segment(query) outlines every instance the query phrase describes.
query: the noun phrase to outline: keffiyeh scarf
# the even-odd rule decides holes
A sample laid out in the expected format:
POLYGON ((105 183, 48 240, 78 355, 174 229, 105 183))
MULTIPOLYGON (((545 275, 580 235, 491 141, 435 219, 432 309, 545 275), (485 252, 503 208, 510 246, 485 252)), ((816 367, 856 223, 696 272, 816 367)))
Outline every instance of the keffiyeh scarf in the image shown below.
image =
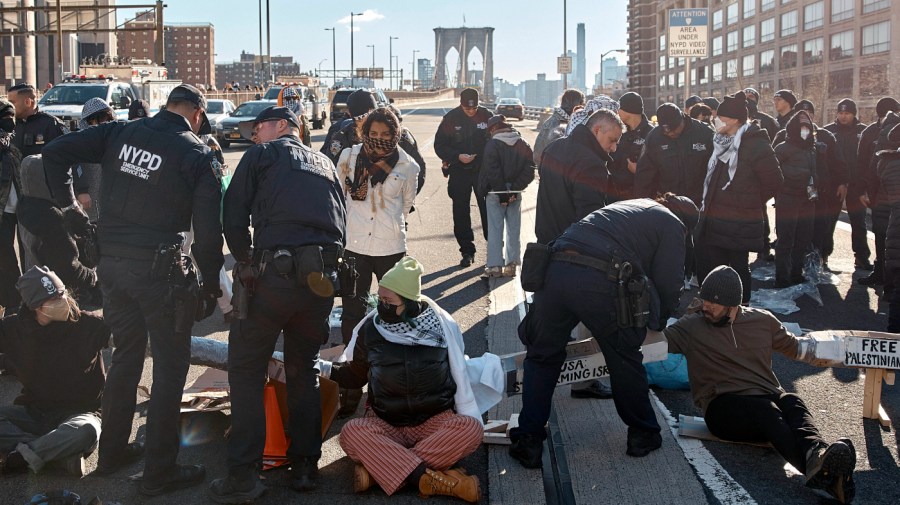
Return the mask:
POLYGON ((724 134, 716 133, 713 139, 713 153, 709 160, 706 174, 704 182, 703 203, 700 210, 705 210, 707 193, 717 165, 720 160, 728 165, 728 182, 720 189, 724 190, 728 187, 733 179, 736 172, 738 160, 738 152, 740 145, 742 136, 749 126, 749 122, 740 128, 734 136, 724 134))
POLYGON ((406 322, 392 323, 386 323, 376 316, 374 320, 375 326, 380 335, 390 342, 403 345, 418 345, 432 347, 447 348, 448 344, 443 333, 441 321, 437 314, 431 307, 427 307, 420 315, 414 318, 414 326, 406 322))
POLYGON ((581 110, 572 114, 567 127, 565 135, 569 136, 575 128, 579 125, 587 123, 589 117, 598 110, 603 109, 607 109, 616 112, 619 110, 619 103, 615 100, 605 95, 600 95, 590 100, 581 110))

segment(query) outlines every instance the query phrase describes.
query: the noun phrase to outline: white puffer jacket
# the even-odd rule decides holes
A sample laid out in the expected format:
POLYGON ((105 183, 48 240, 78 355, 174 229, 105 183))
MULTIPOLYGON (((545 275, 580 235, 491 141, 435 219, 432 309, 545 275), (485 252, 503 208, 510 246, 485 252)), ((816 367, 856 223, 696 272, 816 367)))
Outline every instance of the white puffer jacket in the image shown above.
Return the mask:
POLYGON ((365 201, 354 200, 350 197, 348 181, 353 181, 356 161, 363 144, 358 144, 343 150, 338 161, 337 170, 345 191, 347 211, 346 249, 351 252, 369 256, 386 256, 406 252, 406 217, 414 203, 418 180, 419 165, 403 149, 398 147, 399 160, 383 184, 370 187, 365 201))

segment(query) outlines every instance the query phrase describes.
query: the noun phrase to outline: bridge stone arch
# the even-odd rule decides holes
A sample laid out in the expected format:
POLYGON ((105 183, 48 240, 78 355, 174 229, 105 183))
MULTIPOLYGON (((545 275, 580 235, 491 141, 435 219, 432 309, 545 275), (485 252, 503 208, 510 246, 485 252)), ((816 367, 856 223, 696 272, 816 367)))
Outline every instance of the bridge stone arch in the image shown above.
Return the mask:
POLYGON ((468 73, 468 56, 473 48, 478 48, 483 57, 483 88, 482 93, 486 99, 494 98, 493 81, 493 36, 494 28, 490 27, 474 28, 464 27, 460 28, 434 28, 436 47, 435 51, 434 82, 437 88, 447 87, 446 55, 453 47, 458 51, 460 64, 457 82, 462 83, 466 82, 468 73))

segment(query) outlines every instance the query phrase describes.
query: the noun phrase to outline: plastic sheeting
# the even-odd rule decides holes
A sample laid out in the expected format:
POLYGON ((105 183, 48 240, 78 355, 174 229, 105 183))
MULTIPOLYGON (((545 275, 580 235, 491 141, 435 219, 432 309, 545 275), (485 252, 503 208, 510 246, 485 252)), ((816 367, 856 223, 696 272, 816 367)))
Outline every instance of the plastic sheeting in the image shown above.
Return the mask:
MULTIPOLYGON (((796 302, 801 296, 806 295, 813 299, 819 306, 823 306, 823 302, 817 286, 821 284, 837 285, 841 282, 839 276, 825 270, 822 263, 821 256, 815 251, 807 255, 803 272, 805 282, 784 288, 760 289, 752 292, 750 302, 751 306, 782 314, 790 314, 800 310, 796 302)), ((751 273, 754 279, 765 281, 774 279, 774 266, 767 265, 756 269, 751 273)))

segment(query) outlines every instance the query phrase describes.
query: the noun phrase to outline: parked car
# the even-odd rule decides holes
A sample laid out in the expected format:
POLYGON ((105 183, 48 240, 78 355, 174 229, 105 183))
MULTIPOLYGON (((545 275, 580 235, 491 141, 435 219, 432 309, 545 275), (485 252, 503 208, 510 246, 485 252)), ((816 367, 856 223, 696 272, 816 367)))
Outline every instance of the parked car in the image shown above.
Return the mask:
POLYGON ((38 102, 41 111, 52 115, 60 119, 73 131, 77 129, 83 106, 89 99, 97 97, 102 99, 114 109, 117 119, 128 119, 128 107, 130 103, 138 98, 135 87, 129 83, 117 81, 110 78, 88 78, 83 76, 69 78, 50 89, 42 96, 38 102))
POLYGON ((209 99, 206 113, 212 129, 215 132, 218 128, 218 123, 222 120, 230 116, 234 112, 236 108, 233 102, 227 99, 209 99))
POLYGON ((524 107, 521 101, 517 98, 501 98, 497 103, 495 110, 495 114, 502 114, 508 118, 516 118, 520 120, 524 120, 524 107))
MULTIPOLYGON (((331 103, 330 120, 332 124, 339 122, 349 117, 346 104, 348 96, 357 90, 355 89, 344 88, 336 91, 331 103)), ((377 107, 382 107, 387 106, 391 101, 385 95, 381 89, 368 89, 374 95, 377 107)))
POLYGON ((232 142, 237 142, 250 143, 251 140, 242 136, 238 125, 240 122, 254 119, 261 111, 273 105, 271 101, 265 100, 256 100, 245 102, 237 107, 231 115, 219 121, 216 133, 217 140, 223 148, 229 147, 232 142))

